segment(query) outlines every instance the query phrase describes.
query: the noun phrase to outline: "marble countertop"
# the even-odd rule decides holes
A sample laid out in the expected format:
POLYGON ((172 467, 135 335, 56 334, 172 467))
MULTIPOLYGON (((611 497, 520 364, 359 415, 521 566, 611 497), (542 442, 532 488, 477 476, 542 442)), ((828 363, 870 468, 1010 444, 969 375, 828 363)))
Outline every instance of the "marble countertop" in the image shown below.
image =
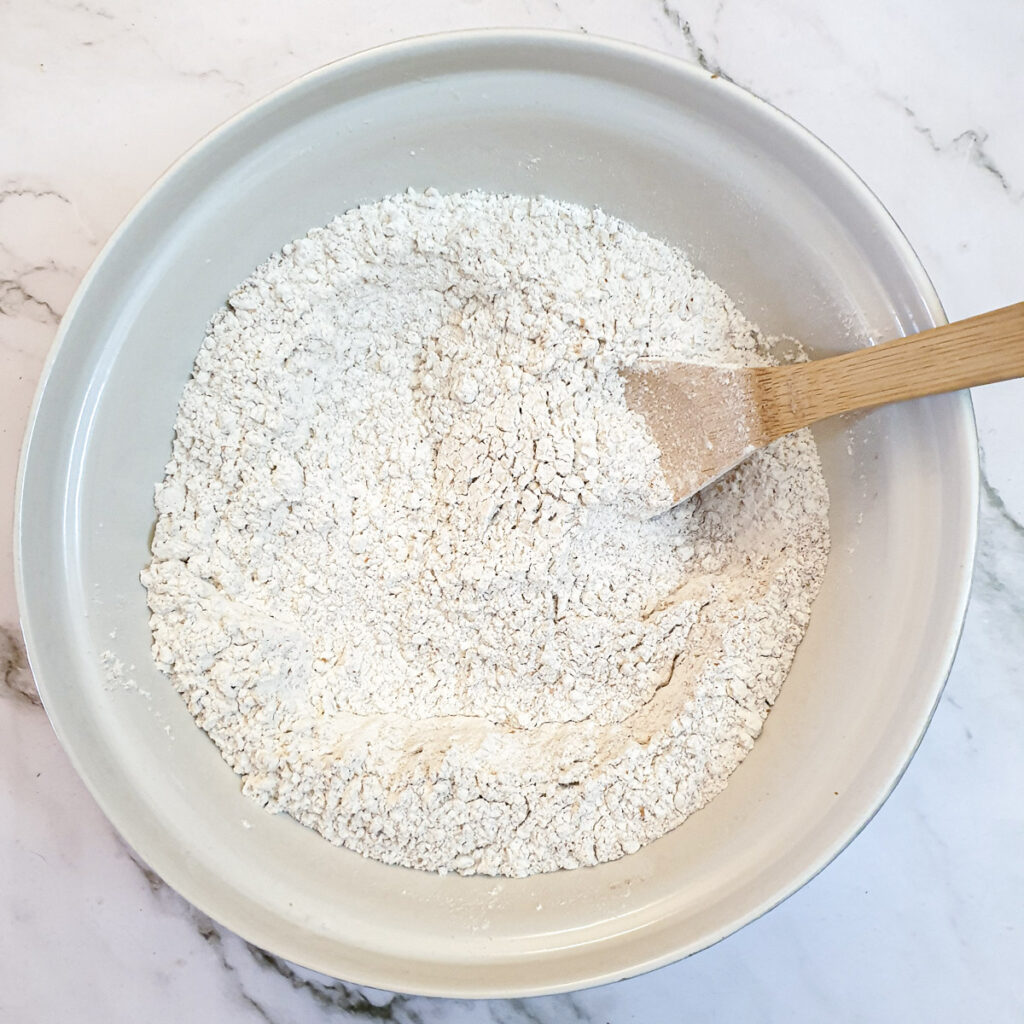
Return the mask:
POLYGON ((963 641, 944 697, 916 758, 882 812, 835 863, 775 911, 713 948, 648 976, 573 995, 484 1003, 431 1000, 357 988, 291 965, 257 949, 205 918, 134 860, 93 802, 60 748, 34 693, 19 638, 11 569, 12 500, 18 448, 39 370, 70 297, 97 249, 156 176, 195 139, 243 106, 315 66, 375 44, 437 30, 502 25, 558 28, 616 36, 701 63, 771 101, 822 137, 868 182, 900 223, 925 264, 952 320, 1024 298, 1024 136, 1019 127, 1024 84, 1024 6, 999 0, 832 4, 803 0, 752 5, 726 0, 401 0, 388 4, 318 0, 146 3, 140 0, 42 0, 33 4, 0 3, 0 544, 0 933, 0 1021, 19 1022, 211 1021, 282 1024, 369 1018, 399 1022, 698 1021, 1020 1021, 1024 1016, 1024 471, 1021 440, 1024 381, 975 391, 983 469, 979 558, 963 641))

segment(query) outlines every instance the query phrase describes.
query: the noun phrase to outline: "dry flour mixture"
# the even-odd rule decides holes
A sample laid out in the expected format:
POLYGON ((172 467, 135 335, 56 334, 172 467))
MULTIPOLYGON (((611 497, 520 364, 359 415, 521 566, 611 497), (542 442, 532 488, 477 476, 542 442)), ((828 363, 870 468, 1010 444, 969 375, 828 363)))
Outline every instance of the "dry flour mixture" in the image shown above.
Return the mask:
POLYGON ((275 255, 238 288, 212 322, 179 406, 172 458, 155 496, 159 514, 146 583, 156 657, 254 799, 369 857, 419 868, 518 876, 612 860, 666 833, 719 792, 752 745, 787 673, 824 572, 828 549, 827 494, 811 434, 798 433, 757 454, 713 488, 669 512, 656 449, 642 421, 626 410, 618 369, 643 355, 735 364, 766 364, 769 347, 718 287, 692 268, 680 252, 601 212, 544 199, 428 191, 398 196, 350 211, 275 255))

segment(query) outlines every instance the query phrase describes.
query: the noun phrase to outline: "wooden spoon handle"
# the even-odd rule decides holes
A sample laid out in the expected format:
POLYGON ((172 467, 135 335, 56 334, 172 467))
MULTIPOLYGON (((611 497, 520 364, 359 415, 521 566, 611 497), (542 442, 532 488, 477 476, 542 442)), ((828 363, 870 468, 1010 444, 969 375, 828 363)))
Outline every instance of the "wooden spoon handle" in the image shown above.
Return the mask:
POLYGON ((758 372, 765 431, 770 440, 838 413, 1024 376, 1024 303, 1017 304, 839 356, 758 372))

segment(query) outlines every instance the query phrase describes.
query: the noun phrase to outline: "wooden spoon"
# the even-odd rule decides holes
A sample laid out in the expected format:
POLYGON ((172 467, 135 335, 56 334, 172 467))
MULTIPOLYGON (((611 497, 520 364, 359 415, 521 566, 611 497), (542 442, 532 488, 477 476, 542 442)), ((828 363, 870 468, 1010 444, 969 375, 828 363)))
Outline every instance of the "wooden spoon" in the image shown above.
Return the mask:
POLYGON ((756 450, 789 433, 839 413, 1024 376, 1024 303, 1017 304, 850 353, 810 362, 765 368, 703 366, 662 360, 641 360, 623 372, 627 406, 643 416, 661 451, 661 467, 678 504, 721 476, 756 450))

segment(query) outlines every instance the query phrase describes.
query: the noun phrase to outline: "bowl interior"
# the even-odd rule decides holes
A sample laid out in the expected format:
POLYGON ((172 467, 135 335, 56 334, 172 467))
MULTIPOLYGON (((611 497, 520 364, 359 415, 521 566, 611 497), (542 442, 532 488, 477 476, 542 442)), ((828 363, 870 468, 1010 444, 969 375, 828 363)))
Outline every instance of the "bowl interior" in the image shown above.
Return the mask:
POLYGON ((145 596, 137 575, 148 559, 153 487, 169 454, 176 405, 209 318, 231 289, 274 249, 351 206, 410 186, 540 193, 602 208, 681 246, 767 331, 799 337, 818 356, 925 327, 942 313, 910 249, 872 196, 826 149, 774 110, 699 70, 624 46, 575 38, 505 33, 435 38, 387 48, 322 70, 256 106, 203 143, 163 179, 116 235, 81 290, 52 358, 27 441, 20 494, 19 579, 24 629, 40 690, 62 742, 115 826, 158 872, 204 911, 275 953, 347 979, 405 991, 475 995, 552 991, 622 977, 704 947, 778 902, 820 869, 864 824, 896 781, 922 734, 952 658, 966 599, 973 546, 975 461, 971 408, 965 395, 937 398, 831 422, 816 431, 832 499, 833 555, 806 639, 761 739, 722 795, 678 829, 635 855, 601 867, 520 880, 442 877, 377 864, 335 847, 285 817, 270 817, 241 795, 238 781, 151 662, 145 596), (112 686, 100 655, 109 649, 138 687, 112 686))

